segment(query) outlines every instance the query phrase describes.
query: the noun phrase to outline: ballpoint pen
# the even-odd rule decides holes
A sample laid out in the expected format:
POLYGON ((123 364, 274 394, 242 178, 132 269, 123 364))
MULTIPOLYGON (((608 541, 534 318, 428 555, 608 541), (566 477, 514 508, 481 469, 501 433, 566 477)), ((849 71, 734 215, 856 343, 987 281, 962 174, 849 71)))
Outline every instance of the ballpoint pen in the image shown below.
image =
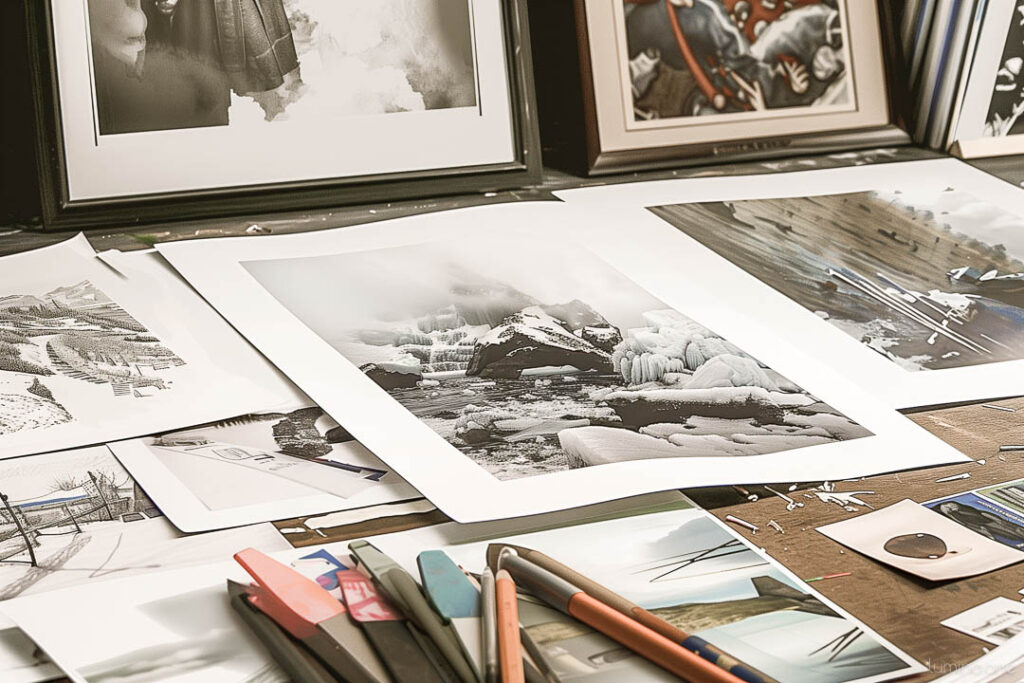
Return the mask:
POLYGON ((482 654, 484 662, 485 683, 497 683, 499 674, 498 657, 497 624, 496 603, 494 574, 490 567, 486 567, 480 576, 481 590, 482 636, 483 643, 482 654))
POLYGON ((380 656, 385 666, 394 678, 396 683, 439 683, 444 680, 408 628, 405 616, 381 594, 371 580, 358 571, 348 570, 336 573, 350 616, 361 625, 368 638, 380 656))
POLYGON ((476 683, 476 677, 462 650, 458 637, 455 632, 434 610, 427 601, 415 579, 393 560, 367 541, 355 541, 348 546, 360 569, 369 575, 373 580, 416 626, 428 636, 463 683, 476 683))

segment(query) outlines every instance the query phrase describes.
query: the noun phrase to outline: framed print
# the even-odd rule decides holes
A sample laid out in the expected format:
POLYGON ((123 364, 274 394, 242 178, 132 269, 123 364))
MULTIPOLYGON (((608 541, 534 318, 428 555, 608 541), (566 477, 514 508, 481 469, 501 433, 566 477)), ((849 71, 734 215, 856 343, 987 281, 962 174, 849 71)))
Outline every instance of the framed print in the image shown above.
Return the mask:
POLYGON ((1008 155, 1024 153, 1024 39, 1024 3, 1019 0, 989 0, 981 26, 976 50, 967 81, 963 107, 952 135, 953 153, 965 158, 1008 155))
POLYGON ((709 160, 734 160, 907 142, 907 134, 894 125, 894 112, 887 84, 889 66, 895 62, 885 53, 895 42, 884 39, 892 28, 885 9, 875 3, 846 0, 800 0, 785 3, 738 0, 576 0, 576 18, 586 126, 586 155, 589 172, 600 173, 709 160))
POLYGON ((523 185, 537 177, 539 169, 525 0, 377 0, 371 3, 343 3, 327 0, 49 0, 29 4, 30 33, 33 38, 45 225, 56 226, 181 219, 249 211, 257 195, 261 210, 285 210, 440 193, 474 192, 523 185))

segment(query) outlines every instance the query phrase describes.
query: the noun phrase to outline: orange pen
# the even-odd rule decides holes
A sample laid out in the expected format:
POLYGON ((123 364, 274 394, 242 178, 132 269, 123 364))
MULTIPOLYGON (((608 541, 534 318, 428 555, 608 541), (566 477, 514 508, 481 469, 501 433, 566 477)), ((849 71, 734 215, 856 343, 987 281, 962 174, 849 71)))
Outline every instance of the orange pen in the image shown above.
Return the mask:
POLYGON ((500 569, 495 576, 495 584, 498 637, 498 644, 500 671, 502 683, 524 683, 525 676, 521 646, 516 585, 508 570, 500 569))
POLYGON ((497 559, 499 568, 508 572, 517 583, 554 608, 575 618, 677 676, 693 683, 741 683, 741 679, 633 619, 606 605, 572 584, 547 570, 520 557, 511 549, 505 548, 497 559))

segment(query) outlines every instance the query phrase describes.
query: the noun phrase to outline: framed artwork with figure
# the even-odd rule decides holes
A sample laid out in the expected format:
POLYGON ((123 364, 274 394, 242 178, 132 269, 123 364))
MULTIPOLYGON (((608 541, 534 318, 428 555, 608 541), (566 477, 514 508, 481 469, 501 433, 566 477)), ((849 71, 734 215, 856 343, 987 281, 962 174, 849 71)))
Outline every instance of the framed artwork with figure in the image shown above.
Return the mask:
POLYGON ((886 4, 860 0, 576 0, 574 17, 582 95, 585 169, 592 174, 692 163, 739 160, 907 143, 910 137, 898 127, 899 111, 888 88, 896 62, 887 55, 891 25, 886 4))
POLYGON ((342 2, 335 0, 45 0, 27 3, 33 48, 44 222, 49 227, 176 220, 250 211, 256 199, 261 211, 303 209, 433 194, 492 190, 520 186, 539 176, 539 156, 525 0, 382 0, 342 2))

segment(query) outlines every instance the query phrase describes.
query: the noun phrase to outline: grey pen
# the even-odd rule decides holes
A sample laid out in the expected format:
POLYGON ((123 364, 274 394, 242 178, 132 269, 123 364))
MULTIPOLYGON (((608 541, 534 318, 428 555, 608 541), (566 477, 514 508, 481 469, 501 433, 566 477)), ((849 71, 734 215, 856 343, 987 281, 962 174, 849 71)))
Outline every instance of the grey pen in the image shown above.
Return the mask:
POLYGON ((486 567, 480 575, 482 632, 484 674, 486 683, 497 683, 499 670, 498 661, 497 626, 495 584, 494 575, 490 567, 486 567))

